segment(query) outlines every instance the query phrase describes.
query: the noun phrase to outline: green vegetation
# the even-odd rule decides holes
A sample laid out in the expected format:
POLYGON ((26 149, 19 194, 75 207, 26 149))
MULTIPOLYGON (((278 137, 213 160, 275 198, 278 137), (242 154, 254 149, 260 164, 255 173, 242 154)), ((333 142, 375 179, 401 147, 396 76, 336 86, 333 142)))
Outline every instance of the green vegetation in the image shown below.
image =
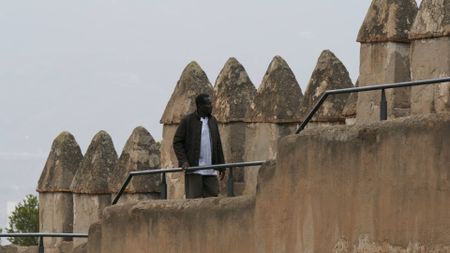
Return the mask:
MULTIPOLYGON (((26 196, 24 200, 16 206, 14 210, 9 217, 9 227, 5 229, 9 233, 24 233, 39 232, 39 217, 38 200, 36 196, 30 194, 26 196)), ((22 246, 29 246, 38 244, 38 238, 26 237, 23 238, 17 237, 15 238, 7 238, 11 243, 22 246)))
POLYGON ((157 149, 160 150, 161 148, 161 141, 157 141, 156 144, 157 149))

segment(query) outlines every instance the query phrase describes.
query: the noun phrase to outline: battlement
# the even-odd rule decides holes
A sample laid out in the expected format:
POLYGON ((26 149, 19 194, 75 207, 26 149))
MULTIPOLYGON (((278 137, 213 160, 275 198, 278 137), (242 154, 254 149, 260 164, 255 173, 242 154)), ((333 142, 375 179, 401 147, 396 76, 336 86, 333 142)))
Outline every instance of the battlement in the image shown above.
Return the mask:
MULTIPOLYGON (((37 187, 40 200, 40 230, 48 232, 88 232, 99 240, 89 240, 89 252, 164 252, 169 251, 204 252, 349 252, 361 247, 370 252, 387 248, 392 251, 449 247, 449 230, 447 173, 449 161, 450 87, 448 83, 418 87, 386 90, 388 121, 380 123, 380 91, 333 96, 325 102, 302 134, 293 135, 298 125, 326 90, 355 87, 345 66, 332 51, 324 50, 319 56, 306 90, 302 91, 288 63, 281 56, 274 56, 257 90, 242 64, 235 58, 228 59, 213 85, 198 63, 192 60, 183 70, 160 120, 163 130, 160 150, 149 132, 142 127, 135 128, 119 157, 116 152, 112 139, 104 130, 94 137, 84 157, 73 136, 65 131, 55 139, 37 187), (129 172, 136 170, 179 167, 171 144, 176 129, 184 115, 195 110, 195 97, 202 92, 213 96, 213 113, 218 120, 226 162, 234 162, 277 159, 264 165, 262 169, 235 170, 235 189, 239 197, 184 201, 184 173, 166 174, 168 200, 159 200, 161 176, 134 179, 118 206, 111 207, 111 196, 118 191, 129 172), (198 245, 199 238, 207 238, 209 243, 198 245), (124 234, 117 234, 117 227, 123 228, 124 234), (115 243, 124 240, 124 246, 115 243), (420 194, 416 200, 412 193, 420 194)), ((361 43, 359 76, 356 87, 450 76, 449 1, 423 0, 419 9, 414 0, 373 0, 356 40, 361 43)), ((57 250, 62 244, 61 240, 50 239, 45 241, 46 246, 57 250)), ((86 247, 86 239, 76 239, 73 247, 86 247)))

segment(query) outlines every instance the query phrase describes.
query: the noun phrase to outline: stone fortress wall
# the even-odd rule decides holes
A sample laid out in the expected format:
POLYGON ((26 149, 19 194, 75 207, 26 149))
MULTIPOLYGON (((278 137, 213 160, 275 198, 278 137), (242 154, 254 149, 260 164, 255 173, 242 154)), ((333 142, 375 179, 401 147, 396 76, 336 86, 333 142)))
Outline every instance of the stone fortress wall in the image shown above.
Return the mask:
MULTIPOLYGON (((248 252, 330 252, 348 252, 359 247, 373 247, 366 252, 397 252, 403 249, 431 249, 426 245, 408 245, 408 241, 443 245, 450 241, 448 228, 450 217, 440 208, 450 208, 449 204, 441 194, 448 193, 445 164, 449 162, 448 142, 439 141, 439 136, 445 136, 449 122, 446 116, 437 121, 431 116, 421 118, 424 113, 444 114, 450 110, 450 85, 446 84, 391 90, 387 90, 388 120, 414 115, 420 120, 399 119, 392 123, 375 123, 375 129, 364 124, 378 121, 380 95, 378 91, 329 97, 301 136, 284 138, 279 146, 280 138, 293 134, 298 124, 325 90, 354 87, 344 64, 330 51, 325 49, 319 57, 304 94, 286 61, 279 56, 274 56, 257 90, 242 65, 234 57, 227 60, 213 87, 204 71, 196 62, 189 63, 183 71, 161 119, 164 134, 160 151, 152 137, 143 127, 136 127, 119 158, 109 135, 103 131, 98 132, 83 157, 73 135, 64 131, 55 140, 37 187, 40 201, 40 229, 44 232, 88 232, 97 240, 65 242, 57 239, 47 239, 44 244, 55 252, 64 252, 67 244, 73 244, 74 252, 124 252, 128 249, 149 248, 158 241, 173 235, 180 242, 168 241, 153 252, 172 252, 183 245, 189 248, 188 252, 248 252), (278 159, 276 163, 270 161, 258 176, 258 168, 235 170, 235 190, 240 197, 228 199, 184 201, 185 200, 134 202, 138 200, 159 198, 161 177, 134 178, 120 204, 104 211, 130 171, 153 168, 178 167, 171 145, 174 133, 183 116, 195 108, 194 97, 201 93, 210 93, 213 97, 213 113, 219 121, 226 162, 278 159), (333 143, 345 140, 344 146, 366 139, 359 145, 369 153, 379 140, 390 153, 396 144, 390 142, 384 129, 396 129, 398 142, 402 140, 403 123, 412 136, 424 136, 428 144, 437 146, 432 160, 422 166, 438 180, 437 186, 426 180, 407 186, 408 170, 413 164, 390 164, 393 170, 400 167, 407 171, 393 173, 386 169, 380 175, 386 184, 397 179, 404 187, 385 192, 362 174, 354 170, 362 165, 353 161, 341 161, 339 148, 333 143), (353 220, 348 217, 350 210, 337 210, 336 200, 325 196, 325 192, 314 188, 313 182, 332 182, 342 177, 332 172, 317 170, 317 160, 330 168, 347 164, 349 170, 359 175, 354 180, 368 181, 368 186, 360 185, 353 189, 343 187, 341 193, 350 194, 364 190, 377 191, 382 195, 355 195, 360 202, 342 198, 343 203, 360 208, 362 218, 353 220), (407 212, 403 215, 415 215, 411 207, 419 207, 419 203, 407 201, 410 191, 433 197, 428 205, 436 207, 413 224, 407 219, 398 228, 371 223, 374 218, 395 221, 395 217, 404 217, 393 207, 388 205, 384 214, 377 206, 385 200, 400 201, 407 212), (202 236, 191 223, 183 223, 187 218, 195 220, 213 231, 210 240, 225 240, 217 245, 183 244, 202 236), (440 130, 435 133, 424 133, 421 119, 440 130), (117 227, 125 228, 129 236, 121 245, 122 237, 112 232, 117 227), (275 223, 283 224, 288 220, 296 222, 286 225, 289 232, 282 232, 283 227, 273 227, 275 223), (324 149, 332 150, 330 158, 315 155, 324 149), (436 221, 444 221, 434 227, 444 234, 428 233, 436 221), (276 206, 277 219, 272 217, 268 201, 276 206), (296 163, 307 161, 307 167, 296 172, 296 163), (279 175, 278 170, 288 170, 291 179, 279 175), (300 200, 289 209, 290 197, 300 200), (322 235, 335 241, 321 244, 322 235), (326 212, 328 207, 338 212, 338 216, 326 212), (401 194, 400 189, 407 195, 388 197, 390 193, 401 194), (302 140, 312 145, 310 152, 306 144, 298 144, 302 140), (278 147, 287 152, 277 156, 278 147), (337 219, 326 224, 321 219, 337 219), (372 215, 369 222, 365 216, 367 212, 372 215), (365 198, 369 198, 369 204, 363 204, 365 198), (351 224, 362 221, 359 227, 351 224), (293 182, 304 182, 305 187, 293 182), (204 216, 206 220, 202 223, 199 218, 204 216), (240 227, 244 227, 249 231, 241 231, 240 227), (177 236, 171 234, 178 229, 177 236), (376 244, 387 240, 387 244, 376 244), (233 239, 240 244, 233 245, 233 239), (314 142, 315 135, 320 141, 314 142)), ((356 86, 361 86, 450 76, 450 0, 423 0, 419 9, 414 0, 373 0, 357 38, 361 45, 360 73, 356 86)), ((184 199, 184 174, 166 174, 169 199, 184 199)), ((409 154, 421 155, 411 150, 398 155, 405 157, 409 154)), ((367 166, 370 161, 361 158, 367 166)), ((357 182, 349 179, 348 185, 357 182)), ((380 154, 380 159, 389 159, 380 154)))

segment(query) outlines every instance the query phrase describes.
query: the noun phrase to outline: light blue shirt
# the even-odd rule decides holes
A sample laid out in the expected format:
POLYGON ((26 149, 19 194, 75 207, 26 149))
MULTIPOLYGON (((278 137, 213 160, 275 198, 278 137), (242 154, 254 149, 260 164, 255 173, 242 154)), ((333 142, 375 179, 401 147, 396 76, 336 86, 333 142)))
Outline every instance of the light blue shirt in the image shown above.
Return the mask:
MULTIPOLYGON (((203 117, 205 118, 201 118, 202 125, 201 136, 200 147, 199 166, 205 166, 210 165, 212 164, 212 160, 211 141, 210 132, 208 124, 208 117, 203 117)), ((202 175, 217 175, 215 170, 213 169, 206 169, 208 170, 203 170, 195 171, 194 173, 202 175)))

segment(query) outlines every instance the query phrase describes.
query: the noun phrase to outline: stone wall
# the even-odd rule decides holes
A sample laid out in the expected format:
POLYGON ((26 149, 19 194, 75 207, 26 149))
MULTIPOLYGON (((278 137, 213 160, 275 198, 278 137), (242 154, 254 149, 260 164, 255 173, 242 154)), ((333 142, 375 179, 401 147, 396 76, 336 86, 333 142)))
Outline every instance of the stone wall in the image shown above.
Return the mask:
POLYGON ((108 253, 121 252, 295 252, 445 252, 450 250, 450 183, 449 178, 450 148, 450 113, 410 117, 364 125, 321 127, 306 130, 299 135, 290 135, 279 142, 277 160, 266 164, 260 169, 256 194, 232 198, 216 198, 189 200, 153 200, 118 205, 106 208, 101 223, 89 232, 101 240, 89 240, 88 246, 108 253))
POLYGON ((450 200, 449 174, 450 154, 450 114, 414 117, 360 126, 344 127, 333 127, 309 129, 297 136, 289 136, 281 141, 276 166, 260 172, 258 184, 259 188, 256 198, 255 229, 258 245, 255 252, 401 252, 401 250, 411 252, 430 252, 450 246, 450 200))

